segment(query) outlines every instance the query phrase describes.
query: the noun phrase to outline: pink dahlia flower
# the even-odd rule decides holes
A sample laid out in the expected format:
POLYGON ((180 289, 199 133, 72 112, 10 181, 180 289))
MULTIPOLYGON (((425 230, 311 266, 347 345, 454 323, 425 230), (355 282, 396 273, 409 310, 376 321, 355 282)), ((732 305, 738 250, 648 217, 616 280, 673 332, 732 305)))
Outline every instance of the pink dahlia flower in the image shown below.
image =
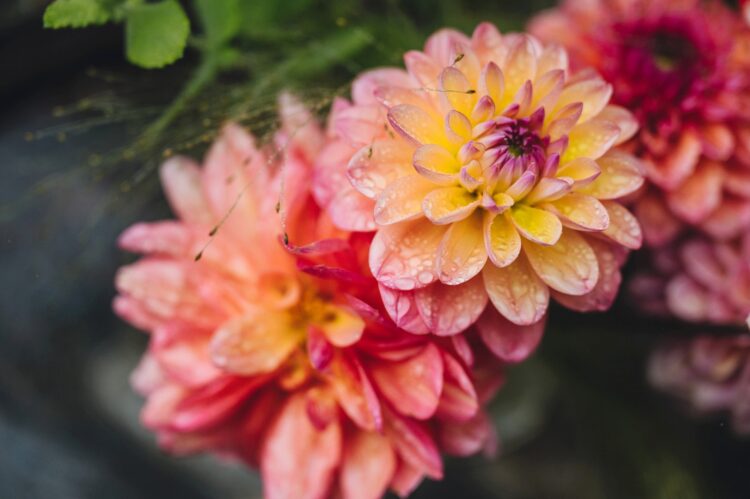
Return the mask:
POLYGON ((643 160, 650 185, 634 211, 642 224, 647 245, 657 246, 667 243, 687 226, 695 227, 715 238, 733 237, 750 227, 750 33, 740 14, 716 1, 687 0, 565 0, 561 7, 541 14, 532 21, 530 30, 544 40, 560 43, 569 49, 575 67, 591 66, 614 85, 613 102, 632 111, 639 121, 640 130, 626 146, 643 160))
POLYGON ((741 325, 750 311, 750 233, 730 241, 715 241, 702 237, 696 237, 680 240, 651 253, 648 271, 636 275, 630 286, 632 294, 640 307, 660 315, 671 315, 686 321, 722 325, 741 325))
POLYGON ((636 120, 623 108, 608 105, 612 87, 598 77, 570 78, 566 51, 555 45, 543 46, 535 38, 520 34, 501 35, 493 25, 480 24, 471 38, 452 30, 441 30, 429 38, 423 51, 409 51, 404 57, 406 69, 386 68, 366 72, 353 83, 352 102, 337 100, 332 111, 332 140, 318 161, 314 194, 340 229, 376 232, 369 255, 369 267, 378 281, 389 314, 401 327, 415 333, 456 334, 479 320, 479 329, 540 329, 551 295, 566 306, 579 310, 603 310, 609 308, 620 283, 619 269, 627 249, 641 246, 640 225, 617 200, 637 190, 642 184, 640 164, 632 155, 612 148, 636 133, 636 120))
POLYGON ((380 497, 388 488, 405 496, 426 476, 438 480, 443 474, 441 452, 464 456, 493 448, 493 428, 480 407, 502 383, 502 373, 466 342, 441 342, 403 332, 384 313, 375 282, 364 265, 370 236, 337 230, 308 194, 312 164, 324 136, 306 112, 287 98, 282 100, 283 127, 271 149, 258 149, 252 138, 237 125, 227 125, 208 154, 203 168, 184 158, 171 159, 160 169, 165 191, 178 220, 135 224, 121 235, 120 246, 146 256, 117 272, 115 310, 128 321, 151 334, 149 349, 133 376, 134 387, 148 399, 142 413, 143 423, 157 433, 161 445, 170 452, 185 453, 208 450, 238 458, 260 468, 267 498, 380 497), (205 246, 210 232, 215 234, 211 245, 205 246))
POLYGON ((722 411, 730 412, 733 427, 737 433, 750 434, 750 335, 745 333, 737 336, 719 337, 705 336, 666 345, 654 352, 649 363, 649 378, 652 385, 658 389, 670 393, 683 400, 696 412, 706 414, 722 411))

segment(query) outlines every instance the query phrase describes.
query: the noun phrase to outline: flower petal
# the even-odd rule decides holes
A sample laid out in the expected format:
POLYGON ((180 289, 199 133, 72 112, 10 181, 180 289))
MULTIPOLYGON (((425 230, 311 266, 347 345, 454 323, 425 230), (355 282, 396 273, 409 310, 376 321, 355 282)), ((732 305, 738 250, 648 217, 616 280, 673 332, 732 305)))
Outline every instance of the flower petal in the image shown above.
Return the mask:
POLYGON ((430 343, 418 354, 401 362, 381 362, 373 363, 370 367, 370 373, 381 394, 391 403, 393 408, 401 414, 419 419, 427 419, 433 416, 437 408, 443 385, 443 363, 439 350, 435 345, 430 343))
POLYGON ((510 211, 512 220, 515 226, 521 234, 527 239, 542 245, 554 245, 558 240, 562 232, 562 225, 558 217, 546 210, 531 207, 524 204, 516 204, 510 211))
POLYGON ((454 155, 441 146, 433 144, 429 144, 418 147, 414 153, 413 158, 413 165, 417 172, 429 179, 438 182, 450 182, 460 169, 460 166, 454 155))
POLYGON ((473 213, 480 202, 476 194, 471 193, 462 187, 455 186, 434 189, 425 196, 422 202, 422 209, 426 217, 435 224, 451 224, 465 219, 473 213))
POLYGON ((577 296, 590 292, 598 281, 599 271, 596 257, 590 245, 575 230, 565 229, 556 245, 550 246, 544 246, 527 242, 524 243, 524 252, 538 277, 552 288, 563 293, 577 296))
POLYGON ((595 181, 601 173, 601 169, 595 161, 589 158, 578 158, 560 166, 556 174, 557 177, 566 177, 573 180, 575 188, 579 188, 595 181))
POLYGON ((364 430, 373 431, 382 429, 383 419, 381 408, 376 392, 362 366, 355 356, 350 354, 335 355, 330 365, 330 374, 327 378, 342 409, 355 424, 364 430))
POLYGON ((464 283, 479 273, 484 266, 487 259, 487 252, 484 246, 482 219, 481 213, 475 213, 462 221, 453 223, 443 237, 439 248, 436 262, 439 279, 445 284, 454 285, 464 283))
POLYGON ((546 320, 544 316, 537 322, 527 325, 518 325, 511 322, 497 312, 494 308, 488 307, 477 323, 477 328, 483 342, 496 357, 505 362, 512 363, 522 362, 534 352, 541 340, 544 331, 546 320))
POLYGON ((499 267, 504 267, 514 262, 520 253, 521 247, 521 238, 509 217, 507 213, 496 215, 486 212, 484 220, 484 229, 483 227, 485 248, 492 263, 499 267))
POLYGON ((417 307, 416 300, 414 293, 410 291, 404 291, 388 288, 379 284, 380 295, 387 313, 397 326, 402 329, 413 334, 425 334, 429 333, 429 329, 422 318, 417 307))
POLYGON ((438 408, 436 414, 439 418, 453 422, 469 420, 475 416, 479 409, 479 401, 472 380, 458 361, 451 354, 443 353, 444 369, 444 384, 438 408))
POLYGON ((478 412, 475 417, 468 421, 459 423, 455 423, 451 422, 440 426, 439 438, 441 445, 447 454, 455 456, 470 456, 488 447, 488 442, 493 448, 492 440, 496 438, 495 432, 491 421, 484 412, 478 412))
POLYGON ((338 347, 344 347, 349 346, 357 342, 361 337, 365 328, 365 323, 361 317, 350 309, 341 306, 331 305, 327 305, 321 312, 321 317, 316 324, 332 344, 338 347))
POLYGON ((605 81, 597 78, 593 78, 576 82, 564 88, 556 105, 556 110, 572 103, 579 102, 583 104, 583 108, 582 113, 579 119, 579 123, 583 123, 596 116, 603 110, 609 101, 612 95, 612 86, 605 81))
POLYGON ((530 37, 526 35, 522 35, 516 38, 509 49, 508 56, 503 68, 503 72, 505 83, 505 92, 503 101, 497 104, 499 109, 504 108, 526 81, 534 81, 537 70, 537 59, 538 55, 530 37))
POLYGON ((215 222, 213 215, 202 190, 200 167, 196 163, 189 159, 181 157, 173 157, 165 162, 161 167, 159 172, 164 191, 170 205, 178 217, 186 222, 207 225, 215 222))
POLYGON ((435 283, 414 292, 417 308, 424 322, 430 331, 439 336, 453 335, 464 331, 475 322, 486 306, 487 302, 487 294, 481 279, 477 277, 461 285, 451 286, 440 283, 435 283))
POLYGON ((438 480, 443 477, 443 466, 439 450, 432 436, 422 423, 391 412, 386 420, 388 423, 385 428, 387 436, 395 447, 398 455, 411 467, 426 475, 438 480))
POLYGON ((373 213, 375 208, 375 203, 354 189, 351 185, 345 186, 333 197, 328 206, 328 213, 334 225, 341 229, 349 231, 369 232, 374 230, 378 227, 375 222, 373 213))
POLYGON ((670 190, 676 187, 692 174, 699 160, 702 150, 700 139, 695 131, 688 129, 683 131, 676 145, 671 148, 667 156, 657 162, 646 160, 644 164, 649 179, 661 187, 670 190))
POLYGON ((621 131, 620 135, 614 145, 619 145, 624 143, 631 138, 637 133, 639 127, 638 122, 634 115, 629 111, 622 107, 614 105, 607 105, 596 117, 599 119, 611 122, 618 126, 621 131))
POLYGON ((675 190, 667 193, 667 202, 672 211, 679 217, 687 222, 695 224, 699 223, 718 207, 722 199, 723 186, 725 179, 724 171, 725 165, 707 160, 700 162, 693 174, 689 177, 675 190))
POLYGON ((285 499, 295 497, 327 497, 335 471, 339 464, 341 457, 342 438, 340 425, 336 422, 328 425, 323 431, 314 427, 307 414, 307 405, 304 394, 298 394, 289 399, 268 431, 261 452, 260 466, 264 487, 264 497, 271 499, 285 499))
POLYGON ((561 159, 562 164, 580 157, 587 157, 593 159, 597 159, 604 155, 614 144, 617 140, 621 132, 618 126, 613 123, 595 118, 581 124, 576 125, 570 132, 568 136, 569 140, 568 146, 561 159))
POLYGON ((421 217, 423 212, 423 200, 436 186, 419 175, 413 174, 398 179, 391 183, 381 192, 376 201, 374 211, 375 222, 381 225, 388 225, 421 217))
POLYGON ((416 145, 427 144, 443 144, 446 140, 442 127, 442 123, 422 108, 413 105, 403 104, 391 108, 388 112, 388 121, 399 134, 416 145))
POLYGON ((442 71, 440 77, 440 88, 443 97, 447 102, 448 105, 446 111, 452 108, 466 116, 470 116, 476 102, 476 89, 472 87, 465 75, 459 70, 451 66, 447 66, 442 71))
POLYGON ((305 338, 305 330, 296 325, 292 317, 288 313, 264 311, 264 312, 236 318, 222 325, 216 332, 211 344, 211 352, 214 362, 221 368, 234 373, 247 376, 274 371, 305 338))
POLYGON ((580 230, 591 231, 603 231, 610 225, 608 213, 602 203, 592 196, 576 193, 569 193, 569 194, 555 201, 551 202, 544 206, 550 206, 560 219, 564 225, 580 230))
POLYGON ((607 228, 603 233, 607 237, 629 249, 638 250, 641 246, 643 237, 640 225, 635 216, 619 203, 611 201, 602 201, 608 213, 610 222, 607 228))
POLYGON ((435 225, 424 219, 392 225, 381 228, 376 234, 371 244, 369 256, 369 263, 371 271, 379 282, 389 287, 404 290, 408 290, 426 286, 437 279, 435 263, 438 247, 447 227, 435 225))
POLYGON ((529 325, 538 322, 546 312, 549 300, 549 289, 539 278, 524 257, 519 257, 511 264, 503 268, 499 268, 493 265, 486 265, 482 274, 487 294, 498 312, 515 324, 522 325, 529 325))
POLYGON ((342 496, 349 499, 376 499, 383 496, 396 470, 397 462, 396 456, 387 438, 375 432, 357 431, 354 435, 348 436, 345 441, 343 454, 341 462, 340 485, 342 496))
POLYGON ((632 155, 619 151, 612 150, 596 161, 601 171, 600 175, 591 183, 579 189, 580 192, 593 196, 599 199, 615 199, 623 197, 636 191, 643 185, 644 180, 642 170, 642 163, 632 155))
POLYGON ((379 140, 360 149, 351 157, 346 170, 346 176, 356 190, 370 199, 374 199, 391 183, 396 179, 413 173, 412 166, 412 148, 400 140, 379 140))

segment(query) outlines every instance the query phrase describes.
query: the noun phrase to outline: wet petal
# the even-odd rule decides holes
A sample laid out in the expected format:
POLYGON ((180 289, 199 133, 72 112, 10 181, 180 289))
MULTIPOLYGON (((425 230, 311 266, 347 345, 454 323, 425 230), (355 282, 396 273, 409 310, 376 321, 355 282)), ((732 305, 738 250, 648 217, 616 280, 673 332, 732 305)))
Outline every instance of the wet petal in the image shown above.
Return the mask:
POLYGON ((577 158, 586 157, 593 159, 597 159, 604 155, 614 144, 620 134, 620 130, 618 126, 613 123, 597 119, 593 119, 584 123, 576 125, 569 133, 569 144, 560 161, 564 164, 577 158))
POLYGON ((544 330, 546 321, 544 317, 533 324, 521 326, 511 322, 501 315, 493 307, 488 307, 477 323, 477 328, 483 342, 496 357, 505 362, 514 363, 521 362, 534 352, 541 340, 544 330))
POLYGON ((442 123, 422 108, 413 105, 403 104, 392 108, 388 112, 388 118, 389 122, 398 133, 408 140, 417 145, 426 144, 441 144, 445 142, 445 135, 442 129, 442 123))
POLYGON ((305 330, 296 325, 292 317, 287 313, 266 311, 263 313, 253 314, 231 320, 217 330, 211 344, 211 352, 214 362, 223 369, 240 375, 252 375, 274 371, 304 339, 305 330))
POLYGON ((643 236, 639 222, 633 214, 620 204, 612 201, 604 201, 603 203, 609 215, 610 222, 608 228, 602 233, 614 241, 630 249, 636 250, 641 247, 643 236))
POLYGON ((593 231, 604 231, 609 225, 609 218, 608 213, 602 203, 592 196, 576 193, 569 193, 569 194, 555 201, 550 202, 551 209, 556 213, 564 225, 580 230, 593 231))
POLYGON ((429 333, 429 328, 422 318, 417 307, 415 295, 413 291, 404 291, 393 289, 380 285, 379 288, 382 301, 385 308, 389 316, 398 327, 413 334, 425 334, 429 333))
POLYGON ((639 189, 643 184, 644 180, 641 162, 632 155, 619 151, 611 151, 596 161, 601 171, 598 177, 590 184, 578 189, 582 193, 588 194, 599 199, 616 199, 632 193, 639 189))
POLYGON ((371 244, 369 256, 370 269, 378 281, 389 287, 404 290, 408 290, 426 286, 437 279, 435 264, 438 246, 447 227, 435 225, 424 219, 411 222, 398 224, 381 228, 376 234, 371 244))
POLYGON ((387 363, 383 362, 374 363, 370 368, 371 375, 379 390, 399 413, 419 419, 428 419, 434 414, 437 408, 443 385, 443 362, 438 348, 432 344, 428 344, 420 353, 404 361, 387 363))
POLYGON ((422 423, 393 413, 391 417, 387 418, 386 435, 391 441, 401 459, 416 470, 416 479, 419 480, 419 475, 424 474, 438 480, 443 477, 443 466, 439 450, 431 435, 422 423))
POLYGON ((420 146, 414 153, 413 158, 413 165, 417 172, 429 179, 438 182, 450 182, 460 169, 460 166, 454 155, 442 147, 434 144, 420 146))
POLYGON ((508 57, 504 66, 505 92, 503 101, 498 104, 498 108, 503 108, 523 85, 527 81, 534 81, 537 69, 537 54, 530 38, 524 34, 518 37, 509 50, 508 57))
POLYGON ((476 89, 472 87, 465 75, 461 71, 451 66, 444 68, 440 76, 440 87, 443 97, 447 102, 449 107, 467 116, 471 115, 472 110, 476 102, 476 89))
POLYGON ((521 247, 521 238, 513 223, 509 218, 507 213, 496 215, 487 212, 484 219, 484 241, 486 250, 490 259, 493 264, 499 267, 504 267, 514 262, 520 253, 521 247))
POLYGON ((620 135, 614 145, 619 145, 625 142, 634 136, 637 132, 639 127, 638 122, 634 115, 629 111, 622 107, 614 105, 607 105, 595 118, 613 123, 620 128, 620 135))
POLYGON ((487 303, 487 294, 481 279, 477 277, 463 284, 454 286, 437 283, 415 291, 416 306, 424 322, 430 331, 439 336, 453 335, 462 332, 472 325, 482 312, 487 303))
POLYGON ((572 179, 575 183, 575 188, 579 189, 593 182, 601 173, 601 169, 597 162, 588 158, 578 158, 560 166, 556 174, 559 177, 566 177, 572 179))
POLYGON ((486 265, 482 274, 486 290, 494 306, 502 315, 515 324, 522 325, 529 325, 538 322, 546 312, 549 300, 549 288, 541 281, 524 257, 519 257, 511 264, 502 268, 491 265, 486 265))
POLYGON ((444 284, 457 285, 467 281, 479 273, 487 260, 487 252, 484 246, 482 220, 482 213, 475 213, 459 222, 453 223, 445 234, 438 250, 437 263, 438 277, 444 284))
POLYGON ((345 307, 333 305, 327 305, 321 310, 319 319, 315 321, 317 325, 332 344, 338 347, 344 347, 349 346, 357 342, 361 337, 365 328, 365 323, 361 317, 353 311, 345 307))
POLYGON ((333 198, 328 206, 328 212, 334 225, 342 230, 367 232, 375 230, 377 226, 374 219, 375 202, 367 198, 353 188, 349 184, 340 190, 333 198))
POLYGON ((524 204, 533 205, 542 202, 547 202, 556 200, 566 195, 571 190, 573 183, 570 179, 546 177, 541 179, 532 190, 524 199, 524 204))
POLYGON ((426 195, 435 189, 435 185, 419 175, 414 174, 396 179, 377 197, 374 210, 374 220, 380 225, 388 225, 421 217, 423 212, 423 201, 426 195))
POLYGON ((351 157, 346 172, 348 179, 357 191, 370 199, 374 199, 391 183, 398 178, 408 175, 412 173, 412 148, 406 145, 403 141, 389 140, 375 142, 360 149, 351 157))
POLYGON ((479 409, 479 401, 472 380, 458 361, 451 354, 443 353, 445 380, 436 416, 452 422, 466 421, 474 417, 479 409))
POLYGON ((518 231, 527 239, 542 245, 552 245, 556 243, 560 237, 562 230, 562 225, 557 216, 545 210, 528 206, 524 204, 517 204, 510 211, 513 222, 518 231))
POLYGON ((579 119, 579 123, 583 123, 597 115, 603 110, 609 101, 612 95, 612 86, 603 80, 599 79, 589 79, 576 82, 564 88, 557 103, 556 108, 559 109, 571 103, 579 102, 583 104, 583 108, 582 113, 579 119))
POLYGON ((480 201, 476 194, 471 193, 462 187, 445 187, 432 190, 426 195, 422 202, 422 209, 426 217, 434 223, 442 225, 449 224, 463 220, 470 216, 474 212, 480 201))
POLYGON ((524 252, 538 277, 552 288, 563 293, 577 296, 590 292, 597 283, 599 272, 596 256, 586 240, 574 230, 566 229, 556 244, 552 246, 546 246, 530 243, 524 243, 524 252))

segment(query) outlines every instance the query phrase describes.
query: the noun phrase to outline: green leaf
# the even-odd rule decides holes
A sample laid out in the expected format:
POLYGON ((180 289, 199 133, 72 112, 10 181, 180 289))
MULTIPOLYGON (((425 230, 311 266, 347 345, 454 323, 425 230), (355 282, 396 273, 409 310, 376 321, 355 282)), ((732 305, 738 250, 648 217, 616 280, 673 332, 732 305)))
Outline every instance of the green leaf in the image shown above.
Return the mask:
POLYGON ((190 24, 187 16, 177 0, 166 0, 161 2, 136 5, 128 9, 126 16, 126 54, 129 61, 144 68, 159 68, 172 63, 182 57, 190 30, 190 24))
POLYGON ((110 18, 110 12, 97 0, 57 0, 48 6, 44 13, 43 19, 44 27, 56 29, 61 28, 77 28, 92 25, 100 25, 106 23, 110 18))
POLYGON ((207 40, 209 46, 216 47, 228 41, 238 33, 240 26, 240 4, 239 0, 193 0, 194 5, 207 40))

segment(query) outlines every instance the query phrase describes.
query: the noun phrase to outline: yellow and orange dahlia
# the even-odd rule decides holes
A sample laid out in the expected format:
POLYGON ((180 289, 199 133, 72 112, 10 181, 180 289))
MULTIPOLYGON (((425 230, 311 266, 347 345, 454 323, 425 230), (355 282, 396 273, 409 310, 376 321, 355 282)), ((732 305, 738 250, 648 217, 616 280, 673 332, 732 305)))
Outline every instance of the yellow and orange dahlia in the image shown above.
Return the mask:
POLYGON ((566 51, 523 34, 500 34, 492 24, 479 24, 471 38, 452 30, 441 30, 428 39, 424 50, 405 53, 406 70, 388 67, 364 73, 353 83, 352 102, 336 101, 333 111, 333 126, 338 137, 319 158, 315 182, 317 198, 338 225, 349 230, 376 231, 369 255, 369 266, 380 284, 384 301, 392 318, 407 330, 448 335, 458 333, 477 321, 480 331, 499 327, 539 325, 545 316, 550 296, 578 311, 608 309, 618 289, 623 255, 641 245, 640 225, 618 201, 642 185, 641 165, 632 155, 614 148, 631 138, 638 128, 634 117, 625 109, 608 104, 613 90, 608 83, 592 75, 570 76, 566 51))

